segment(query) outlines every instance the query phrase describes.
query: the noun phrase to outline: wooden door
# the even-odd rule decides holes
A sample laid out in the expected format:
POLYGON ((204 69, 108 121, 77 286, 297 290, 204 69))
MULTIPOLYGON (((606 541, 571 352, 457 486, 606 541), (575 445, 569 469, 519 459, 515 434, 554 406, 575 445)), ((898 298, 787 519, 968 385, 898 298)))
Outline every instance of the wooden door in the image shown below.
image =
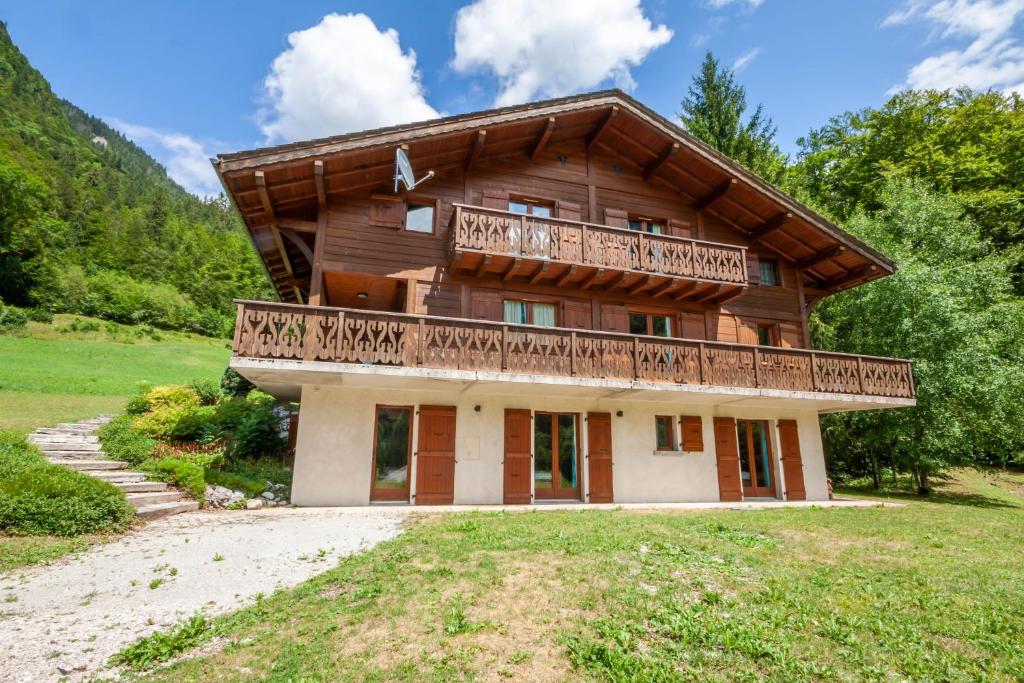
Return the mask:
POLYGON ((529 504, 531 500, 532 454, 531 448, 532 430, 531 411, 522 409, 505 409, 504 432, 503 488, 504 492, 503 500, 504 504, 529 504))
POLYGON ((436 504, 452 504, 454 496, 455 457, 456 435, 456 408, 452 406, 420 406, 418 427, 418 448, 416 456, 416 505, 436 504))
POLYGON ((716 417, 714 421, 714 425, 717 467, 721 501, 742 501, 742 489, 740 484, 738 446, 735 419, 716 417))
POLYGON ((785 496, 787 500, 806 500, 806 494, 799 443, 797 422, 793 420, 779 420, 778 424, 782 462, 786 492, 785 496))
POLYGON ((588 451, 587 455, 588 463, 590 503, 613 503, 612 449, 611 428, 611 413, 589 413, 587 417, 588 451))
POLYGON ((774 455, 768 421, 758 420, 738 420, 737 425, 737 441, 739 449, 739 462, 742 491, 744 496, 774 497, 776 493, 776 480, 774 466, 774 455))
POLYGON ((573 413, 555 413, 538 411, 533 415, 533 456, 532 463, 534 500, 574 499, 581 500, 582 487, 579 414, 573 413))

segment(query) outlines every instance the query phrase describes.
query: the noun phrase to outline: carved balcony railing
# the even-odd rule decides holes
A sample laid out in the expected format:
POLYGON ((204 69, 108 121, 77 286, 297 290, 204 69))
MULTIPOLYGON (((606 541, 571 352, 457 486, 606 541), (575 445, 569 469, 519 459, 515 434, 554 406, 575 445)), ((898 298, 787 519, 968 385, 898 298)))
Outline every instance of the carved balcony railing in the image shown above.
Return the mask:
POLYGON ((544 261, 615 271, 625 271, 727 285, 747 285, 745 247, 635 231, 562 219, 520 214, 507 211, 455 204, 449 227, 451 261, 466 253, 544 261))
POLYGON ((357 363, 412 368, 505 372, 565 377, 621 379, 656 383, 705 385, 906 398, 915 397, 910 361, 905 360, 737 344, 522 325, 418 315, 247 301, 239 303, 232 353, 245 358, 357 363))

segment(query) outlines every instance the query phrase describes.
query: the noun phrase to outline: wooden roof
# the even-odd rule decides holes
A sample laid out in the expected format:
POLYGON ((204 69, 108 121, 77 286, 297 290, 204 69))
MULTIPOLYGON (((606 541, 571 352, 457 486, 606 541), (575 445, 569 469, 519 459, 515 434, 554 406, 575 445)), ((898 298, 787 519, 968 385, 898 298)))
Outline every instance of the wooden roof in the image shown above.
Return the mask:
POLYGON ((678 191, 683 202, 699 207, 747 235, 749 239, 791 261, 802 271, 809 297, 823 296, 895 272, 894 263, 850 234, 621 91, 615 89, 247 151, 219 155, 213 162, 225 188, 240 212, 283 300, 296 300, 309 271, 295 272, 304 265, 303 248, 311 248, 318 206, 331 194, 378 186, 392 178, 395 147, 406 144, 418 167, 443 171, 469 167, 479 159, 535 153, 541 145, 582 138, 591 146, 603 146, 637 167, 649 181, 678 191))

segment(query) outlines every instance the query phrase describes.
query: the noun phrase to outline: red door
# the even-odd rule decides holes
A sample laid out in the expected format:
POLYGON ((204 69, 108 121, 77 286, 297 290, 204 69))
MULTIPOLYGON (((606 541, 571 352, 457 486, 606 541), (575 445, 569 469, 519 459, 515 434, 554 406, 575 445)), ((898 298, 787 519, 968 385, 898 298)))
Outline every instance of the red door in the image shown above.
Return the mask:
POLYGON ((806 494, 799 443, 797 423, 793 420, 779 420, 778 424, 782 462, 786 492, 786 500, 806 500, 806 494))
POLYGON ((532 455, 531 448, 532 426, 531 411, 519 409, 506 409, 504 431, 504 495, 503 500, 505 504, 529 504, 531 500, 532 455))
POLYGON ((738 445, 735 419, 715 417, 714 425, 717 467, 721 501, 742 501, 742 491, 740 482, 738 445))
POLYGON ((612 453, 611 432, 611 417, 609 413, 589 413, 587 417, 588 425, 588 452, 587 457, 589 465, 589 488, 590 494, 589 501, 593 503, 613 503, 612 453))
POLYGON ((416 505, 434 504, 452 504, 454 496, 456 418, 456 408, 448 406, 420 406, 418 436, 418 450, 416 456, 416 505))

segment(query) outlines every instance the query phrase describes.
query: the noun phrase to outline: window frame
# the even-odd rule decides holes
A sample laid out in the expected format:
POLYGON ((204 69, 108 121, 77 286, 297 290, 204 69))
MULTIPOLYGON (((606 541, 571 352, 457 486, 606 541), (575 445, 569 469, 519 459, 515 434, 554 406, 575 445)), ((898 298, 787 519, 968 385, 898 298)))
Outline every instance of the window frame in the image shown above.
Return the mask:
POLYGON ((770 287, 784 287, 781 263, 779 259, 770 257, 766 258, 762 257, 758 257, 758 285, 770 287), (775 274, 777 278, 777 282, 773 283, 768 283, 764 281, 762 268, 765 263, 774 264, 775 274))
POLYGON ((440 198, 432 197, 423 195, 407 194, 405 198, 405 217, 401 229, 402 234, 417 235, 427 237, 432 237, 437 235, 440 216, 441 202, 440 198), (423 206, 429 206, 433 207, 433 213, 430 232, 411 230, 407 228, 410 205, 423 206))
POLYGON ((663 453, 672 452, 678 452, 679 448, 675 433, 675 416, 667 415, 655 415, 655 451, 663 453), (669 443, 667 447, 663 446, 657 442, 659 434, 658 429, 659 422, 663 420, 667 426, 667 432, 669 443))
POLYGON ((634 232, 638 232, 645 234, 665 235, 669 234, 668 227, 668 219, 655 218, 633 214, 627 214, 627 222, 626 229, 634 232), (639 222, 643 224, 643 230, 635 230, 628 225, 633 222, 639 222), (656 233, 650 230, 652 224, 659 224, 662 232, 656 233))
POLYGON ((509 195, 507 202, 507 210, 518 215, 524 215, 535 216, 533 212, 533 207, 538 206, 548 208, 551 213, 547 216, 537 216, 539 218, 549 218, 553 219, 558 217, 558 203, 556 199, 523 195, 509 195), (521 213, 517 211, 513 211, 511 207, 513 203, 525 204, 528 207, 526 213, 521 213))
POLYGON ((777 348, 781 347, 781 336, 778 322, 768 322, 754 321, 753 323, 758 341, 758 346, 767 346, 777 348), (767 330, 770 340, 769 344, 761 344, 760 330, 767 330))
POLYGON ((533 307, 537 304, 554 306, 555 314, 555 324, 551 327, 556 328, 561 327, 562 319, 562 310, 561 301, 557 299, 547 299, 513 295, 502 297, 502 322, 505 324, 519 324, 534 325, 534 318, 533 307), (504 310, 505 302, 525 303, 527 306, 527 323, 513 323, 504 321, 504 310))
MULTIPOLYGON (((676 329, 678 326, 677 317, 674 312, 646 309, 632 308, 628 308, 626 312, 627 328, 631 327, 629 319, 631 315, 643 315, 646 319, 646 331, 642 336, 648 336, 664 338, 676 338, 676 329), (663 317, 666 318, 669 324, 669 334, 664 337, 653 334, 653 316, 663 317)), ((640 334, 630 331, 629 334, 640 334)))
POLYGON ((416 406, 410 405, 375 404, 373 420, 374 426, 371 456, 370 483, 370 501, 411 501, 413 457, 413 443, 417 426, 416 421, 416 406), (406 484, 404 489, 387 489, 381 490, 389 492, 393 491, 404 492, 404 497, 379 493, 376 484, 377 469, 376 465, 379 430, 379 417, 382 409, 399 409, 407 411, 409 415, 409 429, 406 460, 406 484))

